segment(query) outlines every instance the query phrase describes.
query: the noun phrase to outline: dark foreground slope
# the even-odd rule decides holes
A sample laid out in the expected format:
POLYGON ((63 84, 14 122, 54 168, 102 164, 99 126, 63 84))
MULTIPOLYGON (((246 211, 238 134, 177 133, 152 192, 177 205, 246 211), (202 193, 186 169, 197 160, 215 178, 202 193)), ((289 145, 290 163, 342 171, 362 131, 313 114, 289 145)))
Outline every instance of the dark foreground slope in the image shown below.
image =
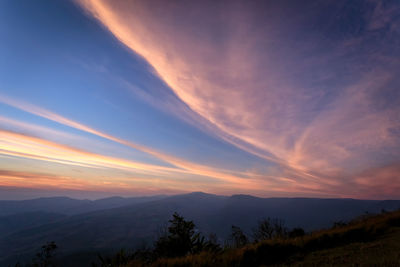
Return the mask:
POLYGON ((234 266, 400 266, 400 211, 396 211, 355 220, 344 226, 314 232, 302 237, 283 239, 268 240, 253 244, 237 249, 227 249, 218 253, 205 252, 180 258, 160 259, 150 264, 143 264, 139 261, 129 263, 125 267, 142 266, 164 267, 191 266, 219 266, 223 267, 234 266))
MULTIPOLYGON (((233 225, 239 226, 247 235, 251 235, 251 229, 256 226, 258 220, 268 217, 283 219, 289 228, 302 227, 308 231, 316 229, 330 227, 335 221, 345 221, 366 213, 380 213, 382 209, 391 210, 400 208, 400 201, 382 201, 343 199, 274 198, 260 198, 244 195, 237 195, 229 197, 198 193, 192 193, 118 207, 89 212, 57 219, 55 222, 32 227, 0 237, 0 266, 18 261, 24 262, 32 257, 43 244, 50 241, 54 241, 58 244, 57 256, 71 259, 70 255, 91 255, 95 257, 97 252, 114 251, 121 248, 134 249, 144 244, 151 245, 156 238, 159 228, 167 222, 173 213, 177 212, 189 220, 193 220, 200 231, 206 236, 211 233, 216 233, 221 244, 227 239, 233 225)), ((71 266, 88 266, 84 264, 71 266)))

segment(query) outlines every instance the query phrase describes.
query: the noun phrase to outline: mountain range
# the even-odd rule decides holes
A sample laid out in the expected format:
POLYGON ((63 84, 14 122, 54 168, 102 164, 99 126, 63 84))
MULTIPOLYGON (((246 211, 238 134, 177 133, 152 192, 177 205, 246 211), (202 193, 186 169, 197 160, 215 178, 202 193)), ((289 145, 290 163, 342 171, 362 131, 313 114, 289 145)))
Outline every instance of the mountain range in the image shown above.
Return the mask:
POLYGON ((283 220, 288 228, 300 227, 308 231, 330 227, 334 222, 346 221, 367 213, 379 213, 383 210, 395 210, 400 208, 400 200, 367 200, 345 199, 287 198, 260 198, 248 195, 219 196, 198 192, 188 194, 171 196, 158 196, 127 198, 115 197, 97 200, 80 200, 63 197, 45 198, 17 201, 0 201, 0 266, 11 264, 32 258, 41 246, 47 242, 55 241, 58 247, 57 253, 60 257, 75 258, 67 255, 87 255, 88 261, 98 252, 113 251, 121 248, 132 249, 145 245, 151 246, 166 226, 173 213, 177 212, 188 220, 193 220, 198 230, 206 237, 211 234, 216 234, 221 245, 228 238, 232 225, 240 227, 250 238, 253 229, 261 219, 269 217, 283 220))

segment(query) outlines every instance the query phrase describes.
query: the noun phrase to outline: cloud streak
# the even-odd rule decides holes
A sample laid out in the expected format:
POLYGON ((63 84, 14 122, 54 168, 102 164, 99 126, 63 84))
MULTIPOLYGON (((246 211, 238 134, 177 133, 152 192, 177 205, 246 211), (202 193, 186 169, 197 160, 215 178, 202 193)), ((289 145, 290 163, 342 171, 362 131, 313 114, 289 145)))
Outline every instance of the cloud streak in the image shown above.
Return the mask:
MULTIPOLYGON (((187 161, 179 158, 168 155, 147 147, 101 132, 90 127, 40 107, 3 96, 0 95, 0 102, 30 113, 50 120, 106 139, 146 153, 173 165, 176 167, 166 167, 125 160, 101 155, 46 140, 25 134, 0 129, 1 141, 2 146, 1 153, 4 154, 43 160, 60 163, 80 166, 101 168, 104 167, 124 169, 128 169, 160 176, 171 176, 179 174, 203 176, 223 181, 239 187, 251 189, 257 188, 257 177, 250 173, 243 173, 217 169, 187 161)), ((10 119, 5 118, 1 118, 0 122, 22 126, 26 128, 27 124, 16 122, 10 119)), ((37 126, 34 128, 41 128, 37 126)))

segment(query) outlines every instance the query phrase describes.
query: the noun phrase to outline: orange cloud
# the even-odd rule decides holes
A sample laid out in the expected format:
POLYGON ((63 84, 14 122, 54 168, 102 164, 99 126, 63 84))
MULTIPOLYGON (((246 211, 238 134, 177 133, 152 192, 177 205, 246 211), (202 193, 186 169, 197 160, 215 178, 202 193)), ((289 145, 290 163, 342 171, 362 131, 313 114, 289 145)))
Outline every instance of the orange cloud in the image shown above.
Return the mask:
MULTIPOLYGON (((182 168, 167 167, 147 164, 111 157, 109 157, 90 152, 29 135, 0 129, 0 136, 2 137, 0 141, 0 154, 44 161, 88 168, 113 169, 127 170, 136 174, 145 174, 150 176, 141 178, 136 175, 123 178, 114 177, 106 182, 111 186, 121 185, 131 189, 131 183, 144 186, 149 190, 156 191, 163 187, 167 190, 196 191, 201 190, 218 193, 224 193, 228 191, 247 190, 256 192, 261 188, 267 188, 272 191, 279 192, 288 192, 297 190, 299 180, 295 183, 292 181, 288 183, 283 182, 279 176, 272 176, 258 175, 252 172, 240 173, 244 178, 227 173, 217 172, 210 168, 202 167, 199 171, 196 164, 191 164, 184 162, 179 164, 182 168), (202 176, 200 180, 194 176, 202 176), (221 182, 212 182, 216 179, 221 182), (203 177, 209 177, 207 180, 203 177)), ((19 180, 15 178, 7 181, 3 181, 4 185, 13 186, 19 180)), ((308 187, 316 185, 302 185, 303 192, 308 187)), ((86 178, 77 178, 82 184, 86 178)), ((43 181, 44 178, 40 178, 38 182, 43 181)), ((18 123, 21 127, 25 124, 18 123)), ((54 185, 59 180, 54 180, 54 185)), ((90 190, 90 188, 85 188, 85 190, 90 190)), ((176 158, 173 162, 176 164, 176 158)))
POLYGON ((90 188, 90 187, 95 186, 83 180, 71 178, 70 177, 55 175, 40 173, 26 172, 6 170, 0 170, 0 186, 15 186, 37 188, 44 188, 48 189, 55 188, 63 188, 79 190, 90 188))
POLYGON ((148 180, 132 177, 127 181, 120 181, 116 179, 105 180, 99 179, 92 180, 70 177, 71 176, 39 172, 17 171, 0 169, 0 186, 5 187, 13 187, 30 188, 46 190, 58 190, 60 189, 86 191, 114 192, 129 194, 135 193, 144 194, 150 194, 164 192, 176 193, 183 192, 182 189, 179 189, 179 184, 174 187, 162 183, 158 184, 150 182, 148 180), (173 187, 170 190, 169 187, 173 187))
POLYGON ((20 156, 37 159, 73 165, 102 168, 106 167, 111 168, 127 169, 147 173, 154 173, 160 175, 166 172, 179 172, 179 170, 160 166, 147 164, 109 157, 89 152, 79 149, 27 135, 4 130, 0 130, 0 135, 2 138, 0 142, 2 154, 20 156))

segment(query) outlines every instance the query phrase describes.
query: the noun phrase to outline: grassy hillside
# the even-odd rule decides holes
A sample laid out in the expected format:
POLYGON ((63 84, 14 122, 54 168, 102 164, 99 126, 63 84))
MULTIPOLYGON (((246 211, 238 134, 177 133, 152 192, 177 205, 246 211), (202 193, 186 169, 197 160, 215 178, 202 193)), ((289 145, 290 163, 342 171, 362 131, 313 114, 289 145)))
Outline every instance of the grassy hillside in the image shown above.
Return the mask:
MULTIPOLYGON (((149 266, 270 266, 333 266, 400 266, 400 211, 399 211, 360 218, 345 225, 315 232, 302 237, 287 239, 266 240, 255 244, 251 244, 239 249, 227 249, 218 253, 203 252, 199 254, 179 258, 159 259, 149 266)), ((143 266, 140 262, 131 261, 126 267, 143 266)))
POLYGON ((400 266, 400 229, 398 228, 387 232, 387 233, 376 240, 364 243, 358 242, 335 248, 318 251, 313 252, 303 258, 293 262, 293 266, 330 266, 334 265, 345 266, 400 266))

